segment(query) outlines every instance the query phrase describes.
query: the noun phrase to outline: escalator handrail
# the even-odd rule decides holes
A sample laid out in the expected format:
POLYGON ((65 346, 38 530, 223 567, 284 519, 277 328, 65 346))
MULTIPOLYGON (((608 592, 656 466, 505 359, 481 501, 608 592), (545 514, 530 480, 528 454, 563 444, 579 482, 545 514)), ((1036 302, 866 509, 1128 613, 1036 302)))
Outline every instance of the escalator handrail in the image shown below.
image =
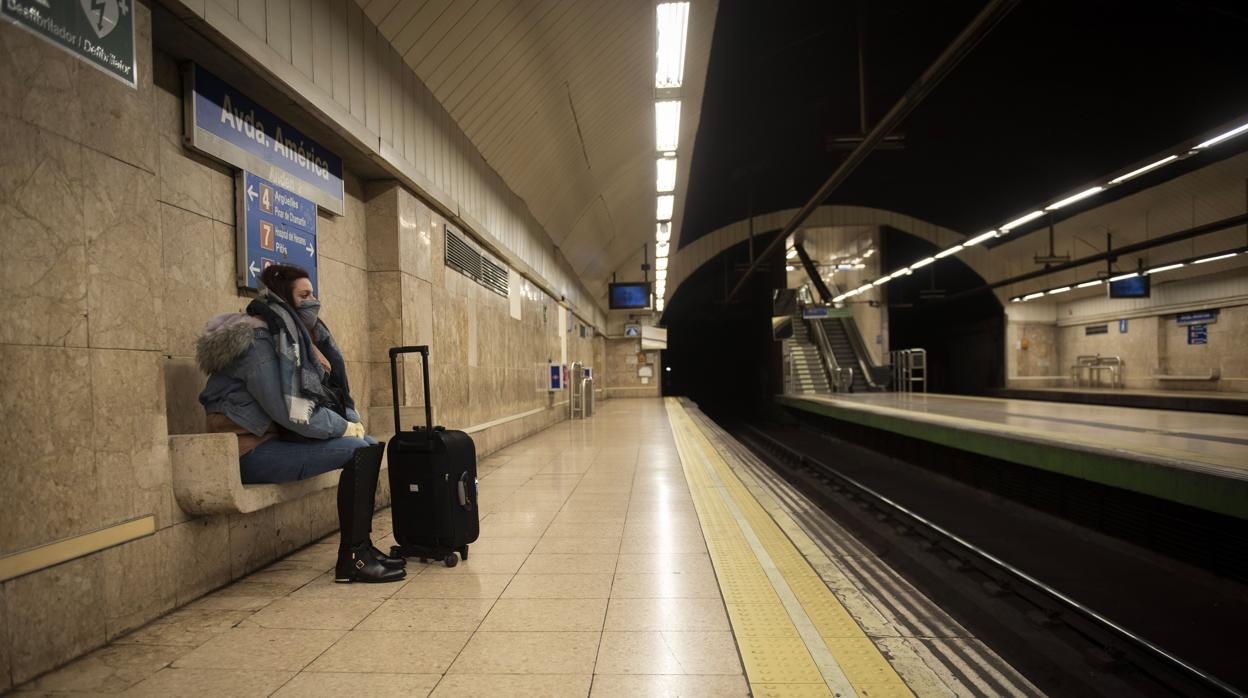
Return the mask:
POLYGON ((838 319, 841 323, 850 342, 860 368, 869 387, 876 388, 882 387, 875 380, 873 369, 878 368, 872 361, 861 334, 853 317, 843 317, 838 319))

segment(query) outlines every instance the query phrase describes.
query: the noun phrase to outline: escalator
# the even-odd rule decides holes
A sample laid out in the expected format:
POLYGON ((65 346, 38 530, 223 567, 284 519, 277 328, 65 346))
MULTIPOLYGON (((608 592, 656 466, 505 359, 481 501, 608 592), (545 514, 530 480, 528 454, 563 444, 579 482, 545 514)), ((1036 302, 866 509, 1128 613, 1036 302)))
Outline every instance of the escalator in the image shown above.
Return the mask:
POLYGON ((852 392, 865 392, 872 389, 864 372, 860 367, 866 362, 860 360, 844 324, 841 319, 825 318, 810 321, 820 323, 837 366, 853 368, 852 392))

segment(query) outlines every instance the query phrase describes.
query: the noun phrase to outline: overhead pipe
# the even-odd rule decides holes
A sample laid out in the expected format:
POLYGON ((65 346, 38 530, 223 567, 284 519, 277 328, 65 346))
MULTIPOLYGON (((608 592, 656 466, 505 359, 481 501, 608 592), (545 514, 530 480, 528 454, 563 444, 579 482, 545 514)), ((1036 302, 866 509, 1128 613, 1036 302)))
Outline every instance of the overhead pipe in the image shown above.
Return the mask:
POLYGON ((822 302, 826 303, 830 302, 833 296, 826 284, 819 274, 817 268, 804 247, 802 243, 795 243, 794 247, 799 257, 804 269, 811 280, 820 296, 822 302))
POLYGON ((730 302, 759 267, 828 197, 835 189, 839 187, 866 158, 922 101, 957 64, 1018 4, 1019 0, 991 0, 971 22, 909 88, 882 119, 847 157, 809 200, 782 229, 779 234, 751 263, 741 278, 727 295, 725 302, 730 302))

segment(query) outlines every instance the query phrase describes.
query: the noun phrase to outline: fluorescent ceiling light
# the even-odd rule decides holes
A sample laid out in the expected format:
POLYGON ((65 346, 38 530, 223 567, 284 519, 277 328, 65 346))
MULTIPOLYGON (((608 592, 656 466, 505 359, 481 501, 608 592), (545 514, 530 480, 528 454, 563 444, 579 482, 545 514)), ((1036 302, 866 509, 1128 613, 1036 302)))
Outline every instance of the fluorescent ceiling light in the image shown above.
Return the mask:
POLYGON ((1150 275, 1179 268, 1184 267, 1185 263, 1175 263, 1151 269, 1145 272, 1145 273, 1150 275))
POLYGON ((855 290, 855 293, 861 293, 871 289, 873 284, 866 284, 862 286, 855 290))
POLYGON ((660 271, 668 269, 668 258, 664 257, 658 257, 655 261, 656 263, 655 268, 660 271))
POLYGON ((1103 282, 1100 279, 1084 282, 1076 285, 1076 288, 1085 288, 1099 285, 1103 282))
POLYGON ((656 180, 657 191, 661 193, 673 191, 676 183, 677 162, 675 158, 671 157, 664 157, 656 159, 656 171, 657 175, 656 180))
POLYGON ((681 86, 683 79, 683 68, 687 33, 689 2, 684 2, 658 4, 656 10, 657 38, 655 88, 673 88, 681 86))
POLYGON ((891 277, 885 276, 887 277, 882 277, 873 282, 873 286, 881 286, 891 280, 891 277))
POLYGON ((963 247, 968 247, 976 245, 986 240, 996 237, 998 233, 996 230, 991 230, 972 238, 964 243, 963 242, 963 247))
POLYGON ((861 263, 858 263, 853 266, 854 269, 865 269, 866 265, 861 263))
POLYGON ((786 253, 786 259, 791 259, 797 256, 797 252, 795 248, 790 248, 786 253))
POLYGON ((1062 287, 1053 289, 1047 291, 1048 295, 1054 295, 1066 292, 1071 290, 1071 286, 1062 287))
POLYGON ((1229 253, 1222 254, 1194 261, 1193 264, 1200 264, 1230 258, 1238 255, 1237 251, 1229 253))
POLYGON ((1198 145, 1193 148, 1198 150, 1206 148, 1228 139, 1236 136, 1248 131, 1248 123, 1242 125, 1210 139, 1198 145))
POLYGON ((873 255, 875 251, 874 248, 868 250, 863 254, 863 258, 868 258, 873 255))
POLYGON ((1026 301, 1045 296, 1044 292, 1035 292, 1037 293, 1028 294, 1022 297, 1025 302, 1026 301))
POLYGON ((935 261, 935 257, 929 257, 910 265, 909 270, 916 270, 932 263, 935 261))
POLYGON ((670 242, 671 232, 671 225, 670 221, 663 221, 656 224, 656 241, 662 243, 670 242))
POLYGON ((796 270, 796 267, 792 265, 786 265, 785 270, 788 272, 792 272, 796 270))
POLYGON ((896 271, 889 275, 889 279, 893 279, 903 276, 909 275, 913 272, 908 268, 903 268, 896 271))
POLYGON ((1021 302, 1023 298, 1019 297, 1015 297, 1011 299, 1011 302, 1014 303, 1021 302))
POLYGON ((1111 184, 1118 184, 1140 175, 1178 159, 1178 155, 1171 155, 1162 159, 1137 169, 1111 180, 1111 184))
POLYGON ((834 303, 839 303, 851 294, 847 293, 835 297, 833 300, 834 303))
POLYGON ((676 100, 655 102, 656 122, 656 151, 674 151, 678 148, 680 115, 680 102, 676 100))
POLYGON ((1044 215, 1044 211, 1038 210, 1027 214, 1006 224, 1001 226, 1000 229, 1003 232, 1007 232, 1027 223, 1039 217, 1044 215))
POLYGON ((662 195, 657 197, 657 204, 656 215, 658 220, 663 221, 669 221, 672 217, 674 205, 674 195, 662 195))
POLYGON ((1135 277, 1140 275, 1133 271, 1132 273, 1124 274, 1118 276, 1112 277, 1108 279, 1109 282, 1113 282, 1135 277))
POLYGON ((662 270, 660 271, 656 271, 655 276, 656 281, 665 281, 667 277, 668 270, 662 270))
POLYGON ((667 243, 656 243, 655 248, 656 257, 668 257, 670 250, 670 245, 667 243))
POLYGON ((959 244, 947 249, 940 252, 935 255, 935 259, 941 259, 950 255, 954 254, 958 252, 964 248, 964 245, 959 244))
POLYGON ((655 306, 656 310, 662 312, 664 309, 664 299, 659 297, 656 301, 655 306))
POLYGON ((1092 196, 1104 190, 1103 186, 1095 186, 1066 198, 1048 206, 1045 210, 1050 211, 1059 209, 1070 204, 1092 196))

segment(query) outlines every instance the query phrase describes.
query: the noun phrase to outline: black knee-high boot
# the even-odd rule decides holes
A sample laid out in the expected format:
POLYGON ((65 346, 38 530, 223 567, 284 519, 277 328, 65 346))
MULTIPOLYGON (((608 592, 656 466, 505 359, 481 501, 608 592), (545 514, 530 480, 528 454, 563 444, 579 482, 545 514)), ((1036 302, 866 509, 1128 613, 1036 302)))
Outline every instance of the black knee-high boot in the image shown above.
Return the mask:
POLYGON ((340 525, 340 547, 336 570, 336 582, 385 582, 396 581, 405 578, 405 571, 401 568, 405 561, 388 557, 374 548, 369 538, 375 493, 384 446, 380 444, 358 448, 352 458, 343 468, 340 477, 337 500, 340 525))

